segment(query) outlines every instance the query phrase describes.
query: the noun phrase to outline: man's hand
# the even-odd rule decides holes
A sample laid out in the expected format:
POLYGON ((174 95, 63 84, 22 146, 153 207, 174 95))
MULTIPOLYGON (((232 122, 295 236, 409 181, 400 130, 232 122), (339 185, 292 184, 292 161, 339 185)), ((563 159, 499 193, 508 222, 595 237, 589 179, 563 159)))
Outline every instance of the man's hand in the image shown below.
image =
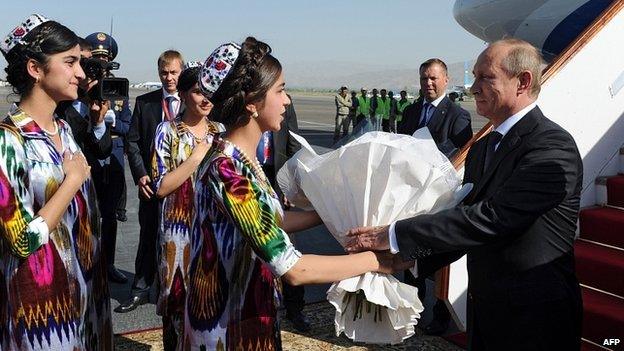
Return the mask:
POLYGON ((146 175, 140 178, 138 183, 139 193, 139 197, 145 200, 149 200, 151 199, 153 195, 153 191, 151 187, 151 181, 150 177, 146 175))
POLYGON ((79 87, 83 92, 84 94, 85 95, 78 99, 80 100, 87 105, 89 105, 89 98, 86 93, 90 91, 98 82, 98 80, 91 80, 90 78, 86 77, 85 78, 79 81, 79 87))
POLYGON ((347 235, 350 239, 345 247, 347 252, 357 252, 369 250, 373 250, 378 251, 390 249, 388 234, 388 230, 389 226, 377 226, 375 227, 359 227, 348 230, 347 235))
POLYGON ((378 262, 379 268, 375 271, 382 273, 391 274, 397 272, 401 272, 414 266, 414 260, 404 261, 400 255, 394 255, 387 251, 375 251, 374 253, 378 262))
POLYGON ((288 210, 295 206, 288 200, 288 198, 284 195, 282 195, 282 207, 284 210, 288 210))
POLYGON ((393 268, 394 272, 401 272, 414 267, 415 261, 415 260, 404 261, 402 257, 398 254, 393 256, 393 268))
POLYGON ((110 101, 105 101, 103 102, 101 101, 94 100, 89 103, 89 113, 91 121, 94 125, 98 125, 102 123, 107 112, 110 108, 110 101))

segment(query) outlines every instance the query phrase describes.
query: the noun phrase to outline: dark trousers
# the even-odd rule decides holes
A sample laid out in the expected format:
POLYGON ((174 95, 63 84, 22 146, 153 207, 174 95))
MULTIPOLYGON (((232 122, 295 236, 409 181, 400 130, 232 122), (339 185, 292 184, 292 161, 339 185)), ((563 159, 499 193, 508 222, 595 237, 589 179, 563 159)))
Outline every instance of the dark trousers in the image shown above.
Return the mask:
POLYGON ((359 126, 362 121, 364 121, 366 117, 364 116, 366 115, 361 114, 356 117, 356 122, 354 124, 354 128, 355 130, 355 126, 359 126))
MULTIPOLYGON (((438 254, 427 257, 427 258, 418 260, 418 278, 414 278, 410 271, 406 270, 404 273, 404 283, 417 287, 419 298, 423 303, 426 296, 426 278, 432 275, 441 268, 460 258, 463 254, 463 252, 447 252, 449 253, 438 254)), ((450 314, 444 301, 436 298, 436 302, 433 308, 433 320, 443 323, 448 323, 450 320, 450 314)))
POLYGON ((489 298, 477 299, 469 291, 468 300, 468 329, 469 345, 468 350, 475 351, 505 350, 514 351, 534 350, 538 351, 559 350, 579 351, 581 347, 581 335, 583 310, 580 289, 572 289, 567 297, 551 301, 543 301, 537 302, 531 299, 524 299, 517 301, 511 301, 504 299, 499 301, 489 298))
MULTIPOLYGON (((292 314, 298 313, 302 311, 305 304, 304 295, 305 297, 305 290, 304 286, 292 286, 288 284, 282 278, 282 282, 283 304, 286 309, 287 313, 292 314)), ((262 167, 264 171, 272 186, 277 189, 277 186, 275 182, 276 178, 276 171, 274 166, 265 164, 262 167)))
POLYGON ((108 265, 114 265, 115 259, 117 228, 116 210, 125 185, 124 168, 115 157, 111 156, 110 163, 100 167, 96 167, 93 172, 93 178, 98 200, 98 205, 101 216, 102 248, 105 259, 108 265))
POLYGON ((287 313, 291 315, 299 313, 303 310, 305 303, 304 296, 305 298, 305 291, 304 286, 292 286, 288 284, 282 279, 283 297, 283 303, 287 313))
POLYGON ((157 251, 158 229, 160 215, 159 214, 159 203, 157 199, 147 200, 139 200, 139 213, 140 235, 135 262, 135 274, 132 289, 132 295, 148 294, 151 286, 153 284, 157 269, 157 251))
POLYGON ((390 121, 387 119, 382 119, 382 130, 385 132, 390 132, 390 121))
POLYGON ((127 193, 127 187, 124 181, 122 191, 117 210, 118 215, 119 214, 124 214, 126 213, 127 193))
MULTIPOLYGON (((415 278, 409 270, 405 270, 404 273, 404 283, 414 286, 418 289, 418 296, 423 304, 426 297, 426 277, 421 277, 415 278)), ((433 307, 433 319, 442 322, 446 323, 450 321, 450 314, 445 303, 441 300, 436 298, 436 302, 433 307)))

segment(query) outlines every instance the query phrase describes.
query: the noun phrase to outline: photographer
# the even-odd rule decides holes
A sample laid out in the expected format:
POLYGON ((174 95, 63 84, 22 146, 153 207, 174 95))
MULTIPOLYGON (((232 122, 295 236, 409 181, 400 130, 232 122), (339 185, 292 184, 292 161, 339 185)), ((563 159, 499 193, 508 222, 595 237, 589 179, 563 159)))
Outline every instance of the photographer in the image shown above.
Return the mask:
MULTIPOLYGON (((109 129, 105 126, 104 118, 108 110, 108 104, 97 101, 91 101, 86 96, 86 92, 98 82, 86 78, 80 81, 79 94, 79 99, 72 101, 64 101, 59 103, 55 112, 58 117, 68 122, 75 140, 83 152, 89 165, 93 168, 98 164, 98 160, 103 160, 110 156, 112 148, 112 139, 109 129)), ((81 53, 81 57, 91 57, 91 46, 85 39, 79 38, 79 42, 81 53)))
MULTIPOLYGON (((103 107, 100 112, 109 109, 105 113, 104 120, 112 138, 112 149, 110 157, 100 161, 92 170, 102 221, 103 252, 108 266, 108 279, 113 282, 122 283, 128 282, 126 276, 114 266, 117 229, 117 209, 121 199, 126 190, 124 168, 124 139, 129 129, 132 116, 127 97, 118 96, 113 100, 109 100, 98 105, 103 107)), ((87 77, 97 78, 102 83, 106 83, 106 78, 109 82, 113 76, 109 70, 117 68, 118 64, 112 62, 118 51, 117 42, 110 36, 101 32, 96 32, 85 38, 92 48, 91 52, 94 60, 82 62, 87 77)), ((91 99, 102 99, 102 92, 110 93, 110 90, 100 84, 95 86, 88 92, 91 99)), ((127 86, 124 92, 127 96, 127 86)))

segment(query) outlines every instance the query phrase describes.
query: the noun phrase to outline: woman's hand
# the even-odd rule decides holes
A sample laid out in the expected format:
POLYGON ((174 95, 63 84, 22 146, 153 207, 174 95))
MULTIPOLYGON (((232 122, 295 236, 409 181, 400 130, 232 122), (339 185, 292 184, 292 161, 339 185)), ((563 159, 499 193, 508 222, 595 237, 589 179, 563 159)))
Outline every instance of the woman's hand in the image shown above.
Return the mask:
POLYGON ((89 177, 90 173, 90 167, 87 162, 84 156, 81 152, 72 153, 69 151, 65 151, 63 157, 63 170, 65 174, 65 179, 69 181, 78 186, 82 185, 84 182, 89 177))
POLYGON ((203 159, 207 153, 210 149, 211 145, 207 140, 203 139, 202 141, 196 144, 190 156, 190 158, 194 159, 197 164, 199 164, 203 159))

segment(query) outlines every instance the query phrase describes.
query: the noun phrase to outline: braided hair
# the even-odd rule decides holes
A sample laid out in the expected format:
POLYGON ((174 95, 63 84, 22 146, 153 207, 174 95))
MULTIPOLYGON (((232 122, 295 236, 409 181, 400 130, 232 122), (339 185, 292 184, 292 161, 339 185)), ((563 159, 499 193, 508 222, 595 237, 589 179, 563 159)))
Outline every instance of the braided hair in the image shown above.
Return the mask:
POLYGON ((269 90, 278 79, 282 71, 282 67, 278 60, 272 56, 270 46, 263 42, 257 40, 253 37, 249 37, 242 43, 240 52, 231 70, 210 99, 214 106, 210 113, 209 118, 223 124, 228 128, 243 126, 249 122, 250 118, 246 109, 247 104, 259 102, 263 100, 269 90))
POLYGON ((24 37, 24 43, 18 44, 5 55, 8 64, 5 69, 7 81, 12 85, 14 93, 23 97, 29 95, 35 83, 35 78, 30 75, 27 70, 27 62, 32 59, 42 64, 45 68, 49 60, 49 56, 69 50, 78 45, 79 39, 75 33, 66 27, 59 23, 54 21, 48 21, 35 28, 24 37))
POLYGON ((182 71, 178 79, 177 86, 177 90, 180 92, 186 92, 190 90, 197 82, 197 78, 201 70, 201 67, 192 67, 186 69, 182 71))

